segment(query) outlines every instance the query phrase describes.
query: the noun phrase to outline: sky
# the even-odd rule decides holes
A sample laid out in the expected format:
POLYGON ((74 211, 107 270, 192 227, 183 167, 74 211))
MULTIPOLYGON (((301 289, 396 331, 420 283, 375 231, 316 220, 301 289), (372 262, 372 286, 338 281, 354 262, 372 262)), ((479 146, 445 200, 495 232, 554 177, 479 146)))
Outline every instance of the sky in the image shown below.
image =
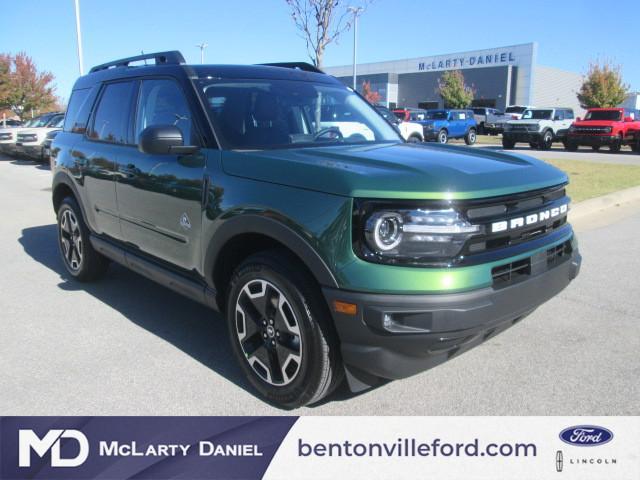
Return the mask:
MULTIPOLYGON (((576 0, 490 1, 375 0, 360 19, 358 29, 358 62, 373 62, 451 53, 538 41, 538 63, 585 74, 591 61, 605 59, 621 66, 624 79, 634 91, 640 90, 638 0, 618 0, 612 9, 601 1, 576 0)), ((284 0, 80 0, 85 72, 92 66, 111 60, 153 51, 180 50, 189 63, 200 63, 200 51, 195 44, 208 43, 204 62, 245 64, 284 61, 308 61, 304 42, 298 35, 290 16, 289 8, 284 0)), ((2 17, 0 21, 0 52, 9 53, 25 52, 33 58, 39 69, 55 74, 56 93, 66 100, 79 73, 76 40, 74 0, 4 0, 2 17)), ((352 64, 353 32, 346 32, 338 43, 329 45, 325 55, 325 66, 352 64)))

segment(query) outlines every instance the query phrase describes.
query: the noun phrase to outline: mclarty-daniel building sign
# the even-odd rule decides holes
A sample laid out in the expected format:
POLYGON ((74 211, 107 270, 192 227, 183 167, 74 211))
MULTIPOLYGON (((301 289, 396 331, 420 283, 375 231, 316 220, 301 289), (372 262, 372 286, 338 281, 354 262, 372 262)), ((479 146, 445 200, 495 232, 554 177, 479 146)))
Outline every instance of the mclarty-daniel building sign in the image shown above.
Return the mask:
MULTIPOLYGON (((387 102, 409 105, 408 97, 426 98, 433 88, 429 85, 435 84, 440 72, 448 70, 465 70, 465 76, 479 88, 478 95, 499 97, 502 104, 532 104, 533 76, 537 53, 537 44, 534 42, 523 44, 471 51, 372 63, 357 64, 358 86, 365 78, 373 84, 378 82, 377 89, 383 93, 387 102), (496 92, 482 90, 484 85, 493 85, 496 92), (413 93, 421 86, 426 89, 424 94, 413 93), (476 76, 471 71, 479 71, 476 76), (406 104, 403 97, 407 97, 406 104)), ((326 72, 339 78, 344 78, 347 84, 352 74, 352 64, 338 67, 325 67, 326 72)))
POLYGON ((515 63, 516 58, 512 50, 507 52, 493 53, 469 56, 447 57, 446 58, 434 59, 429 62, 418 62, 418 71, 428 71, 445 70, 486 65, 497 65, 511 63, 515 63))

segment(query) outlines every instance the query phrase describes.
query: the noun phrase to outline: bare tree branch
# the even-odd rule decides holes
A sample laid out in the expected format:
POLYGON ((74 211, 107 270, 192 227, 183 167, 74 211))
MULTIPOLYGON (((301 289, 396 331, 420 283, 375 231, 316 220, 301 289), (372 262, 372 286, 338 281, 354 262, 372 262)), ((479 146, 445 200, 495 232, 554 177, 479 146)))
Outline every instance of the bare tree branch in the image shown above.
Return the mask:
POLYGON ((295 25, 299 31, 299 35, 305 40, 308 56, 317 68, 322 67, 325 48, 332 42, 337 42, 340 35, 351 28, 352 24, 353 14, 349 11, 348 6, 361 7, 360 16, 373 0, 355 0, 350 3, 353 5, 347 5, 345 0, 285 0, 291 9, 291 14, 295 25))

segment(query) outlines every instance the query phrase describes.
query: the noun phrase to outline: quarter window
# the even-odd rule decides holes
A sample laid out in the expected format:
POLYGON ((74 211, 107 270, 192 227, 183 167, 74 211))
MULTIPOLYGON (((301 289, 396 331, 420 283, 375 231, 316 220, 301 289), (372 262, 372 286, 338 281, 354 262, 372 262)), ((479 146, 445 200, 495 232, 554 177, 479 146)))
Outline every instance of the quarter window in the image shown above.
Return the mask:
POLYGON ((126 144, 130 112, 131 99, 134 91, 134 82, 120 82, 106 85, 103 95, 102 95, 94 117, 93 125, 88 134, 89 138, 112 143, 126 144))
POLYGON ((143 80, 139 96, 136 120, 136 140, 145 128, 156 125, 172 125, 177 127, 181 130, 185 144, 192 145, 197 144, 193 137, 193 120, 186 99, 176 82, 168 79, 143 80))

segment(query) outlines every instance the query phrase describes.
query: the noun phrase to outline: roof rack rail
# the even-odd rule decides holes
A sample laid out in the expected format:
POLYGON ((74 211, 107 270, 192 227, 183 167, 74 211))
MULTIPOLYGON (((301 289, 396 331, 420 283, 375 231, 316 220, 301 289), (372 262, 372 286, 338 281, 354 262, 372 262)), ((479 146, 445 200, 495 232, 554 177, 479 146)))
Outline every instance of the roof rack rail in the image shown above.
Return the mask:
POLYGON ((305 62, 286 62, 282 63, 271 63, 257 64, 264 66, 269 66, 285 68, 296 69, 309 72, 325 74, 326 73, 315 66, 305 62))
POLYGON ((166 51, 164 52, 159 52, 139 55, 121 59, 94 66, 88 73, 92 73, 114 67, 127 67, 131 62, 154 59, 156 65, 165 64, 182 64, 186 62, 182 54, 178 51, 166 51))

